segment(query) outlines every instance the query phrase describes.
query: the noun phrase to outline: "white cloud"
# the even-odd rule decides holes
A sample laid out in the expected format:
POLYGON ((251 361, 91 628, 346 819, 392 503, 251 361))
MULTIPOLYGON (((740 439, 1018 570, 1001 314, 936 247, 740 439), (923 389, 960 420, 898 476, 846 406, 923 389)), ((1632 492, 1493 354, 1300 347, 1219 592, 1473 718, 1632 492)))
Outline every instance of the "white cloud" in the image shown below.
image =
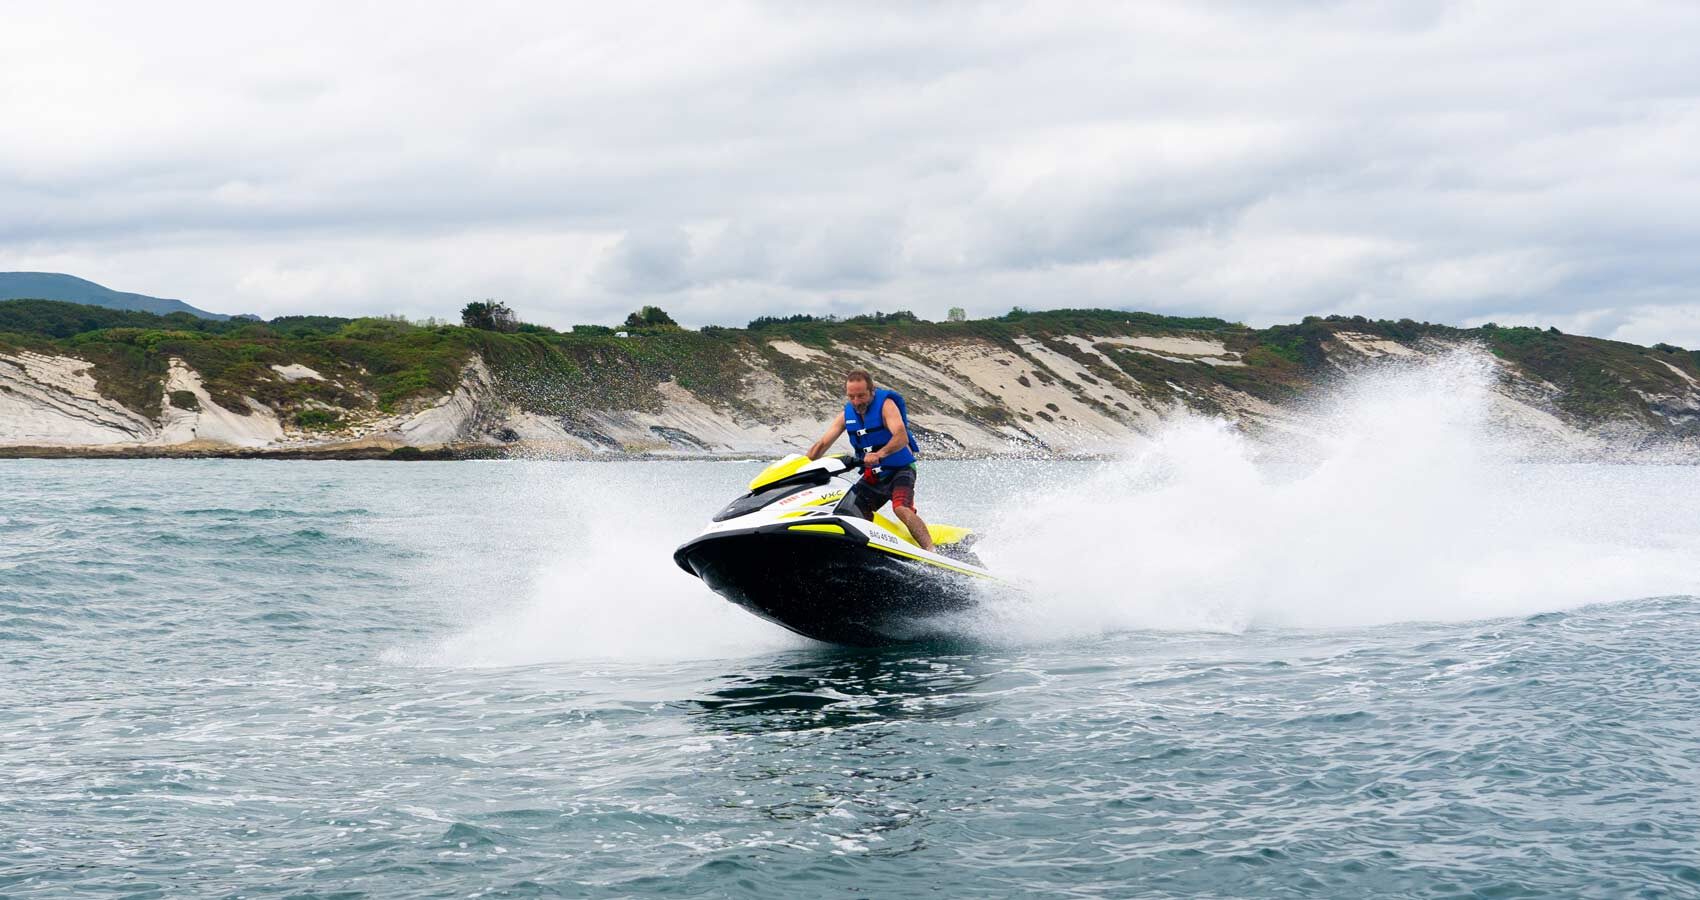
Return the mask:
POLYGON ((1264 323, 1333 312, 1458 322, 1492 317, 1700 346, 1700 261, 1700 66, 1700 7, 1683 2, 1588 5, 1387 3, 1364 4, 800 5, 791 4, 419 5, 38 4, 9 7, 0 37, 0 118, 18 138, 0 142, 0 269, 53 269, 227 311, 449 314, 468 299, 493 295, 548 324, 616 319, 641 303, 660 303, 686 322, 736 323, 762 313, 910 308, 932 317, 957 304, 988 315, 1012 307, 1119 305, 1264 323))

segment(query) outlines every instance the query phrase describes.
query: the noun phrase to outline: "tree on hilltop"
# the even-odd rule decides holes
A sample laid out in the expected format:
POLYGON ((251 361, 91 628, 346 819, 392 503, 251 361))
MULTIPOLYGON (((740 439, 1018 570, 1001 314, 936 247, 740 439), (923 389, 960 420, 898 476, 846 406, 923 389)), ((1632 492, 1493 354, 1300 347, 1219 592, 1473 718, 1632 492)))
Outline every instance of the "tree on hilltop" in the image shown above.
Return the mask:
POLYGON ((624 326, 629 329, 650 328, 679 328, 678 324, 663 310, 656 306, 646 305, 636 312, 629 314, 625 321, 624 326))
POLYGON ((518 329, 519 323, 515 314, 505 303, 493 300, 469 302, 462 310, 461 315, 462 324, 467 327, 500 332, 513 332, 518 329))

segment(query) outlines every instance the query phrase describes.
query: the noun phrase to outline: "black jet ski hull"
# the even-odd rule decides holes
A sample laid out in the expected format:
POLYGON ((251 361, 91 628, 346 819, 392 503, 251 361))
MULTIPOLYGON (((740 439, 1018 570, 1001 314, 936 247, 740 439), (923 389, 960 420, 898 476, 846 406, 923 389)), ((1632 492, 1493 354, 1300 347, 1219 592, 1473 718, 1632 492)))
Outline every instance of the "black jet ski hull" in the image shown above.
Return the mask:
POLYGON ((807 637, 824 642, 855 646, 878 646, 944 638, 951 634, 945 618, 973 607, 976 593, 975 577, 876 550, 852 536, 804 533, 771 526, 744 531, 707 534, 677 549, 674 561, 699 577, 717 594, 761 617, 807 637))

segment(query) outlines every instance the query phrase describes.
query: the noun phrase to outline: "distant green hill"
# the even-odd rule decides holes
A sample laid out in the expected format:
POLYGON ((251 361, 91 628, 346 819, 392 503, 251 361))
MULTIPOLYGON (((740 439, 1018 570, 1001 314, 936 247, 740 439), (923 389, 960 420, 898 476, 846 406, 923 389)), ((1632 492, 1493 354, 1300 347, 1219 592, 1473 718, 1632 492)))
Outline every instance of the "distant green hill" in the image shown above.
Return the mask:
POLYGON ((159 298, 140 294, 116 291, 90 281, 66 274, 31 272, 0 272, 0 301, 14 299, 41 299, 79 303, 110 309, 140 311, 163 315, 180 312, 211 320, 228 320, 231 316, 204 311, 179 300, 159 298))

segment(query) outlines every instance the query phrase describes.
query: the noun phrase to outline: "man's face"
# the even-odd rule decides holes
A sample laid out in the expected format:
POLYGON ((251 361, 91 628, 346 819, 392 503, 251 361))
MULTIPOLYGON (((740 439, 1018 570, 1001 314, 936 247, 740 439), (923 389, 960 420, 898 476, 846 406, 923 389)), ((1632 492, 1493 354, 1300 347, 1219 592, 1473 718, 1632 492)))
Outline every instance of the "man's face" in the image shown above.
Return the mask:
POLYGON ((846 382, 846 398, 858 410, 865 410, 872 399, 872 392, 867 382, 860 380, 846 382))

